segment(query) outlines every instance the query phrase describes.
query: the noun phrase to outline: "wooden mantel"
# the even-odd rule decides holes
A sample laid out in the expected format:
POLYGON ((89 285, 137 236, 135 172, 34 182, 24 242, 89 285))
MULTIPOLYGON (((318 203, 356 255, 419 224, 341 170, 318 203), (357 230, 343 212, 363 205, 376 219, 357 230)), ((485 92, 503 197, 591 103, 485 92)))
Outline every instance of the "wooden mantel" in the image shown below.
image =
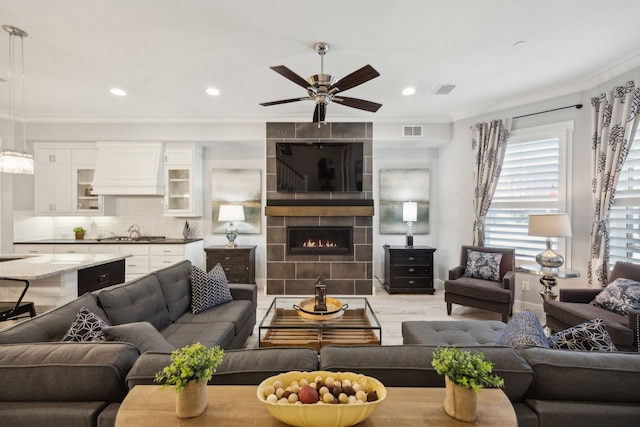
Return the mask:
POLYGON ((297 216, 301 217, 306 216, 374 216, 374 211, 373 200, 304 200, 289 199, 285 200, 269 200, 265 209, 265 216, 297 216))

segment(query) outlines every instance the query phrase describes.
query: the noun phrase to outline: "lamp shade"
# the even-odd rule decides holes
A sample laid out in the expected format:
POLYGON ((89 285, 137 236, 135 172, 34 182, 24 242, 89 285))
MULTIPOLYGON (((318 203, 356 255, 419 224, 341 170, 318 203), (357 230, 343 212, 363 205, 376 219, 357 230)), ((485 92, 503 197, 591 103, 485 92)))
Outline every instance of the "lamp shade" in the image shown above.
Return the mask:
POLYGON ((403 221, 408 222, 413 222, 417 221, 417 204, 418 203, 409 201, 410 202, 403 202, 403 221))
POLYGON ((218 221, 222 222, 233 221, 245 221, 244 208, 242 205, 221 205, 219 210, 218 221))
POLYGON ((570 221, 567 213, 559 213, 555 214, 537 214, 529 215, 528 235, 532 236, 553 237, 568 237, 572 236, 570 221))

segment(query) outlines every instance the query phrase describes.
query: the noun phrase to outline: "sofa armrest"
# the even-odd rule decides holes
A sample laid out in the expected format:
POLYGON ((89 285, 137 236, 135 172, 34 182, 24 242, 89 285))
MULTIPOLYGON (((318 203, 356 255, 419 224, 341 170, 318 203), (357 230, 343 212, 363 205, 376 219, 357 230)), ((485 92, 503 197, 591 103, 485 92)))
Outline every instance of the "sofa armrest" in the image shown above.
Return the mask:
MULTIPOLYGON (((627 327, 633 331, 634 331, 634 335, 635 336, 637 341, 640 318, 640 310, 636 310, 630 309, 627 315, 627 327)), ((635 343, 637 344, 640 349, 640 342, 635 343)))
POLYGON ((0 377, 5 385, 0 396, 0 401, 21 402, 46 402, 50 401, 65 402, 73 401, 92 402, 104 401, 111 402, 122 402, 127 392, 124 379, 140 355, 136 346, 124 343, 81 343, 59 342, 54 343, 9 344, 0 346, 0 377))
POLYGON ((449 280, 455 280, 463 276, 465 271, 466 266, 459 265, 449 270, 449 280))
POLYGON ((253 284, 234 284, 230 283, 229 286, 233 299, 240 300, 246 300, 253 301, 255 305, 257 301, 257 285, 253 284))
POLYGON ((509 271, 503 276, 502 281, 502 285, 503 289, 506 289, 515 290, 515 272, 513 271, 509 271))
POLYGON ((591 302, 602 289, 560 289, 559 300, 564 302, 581 303, 587 303, 591 302))

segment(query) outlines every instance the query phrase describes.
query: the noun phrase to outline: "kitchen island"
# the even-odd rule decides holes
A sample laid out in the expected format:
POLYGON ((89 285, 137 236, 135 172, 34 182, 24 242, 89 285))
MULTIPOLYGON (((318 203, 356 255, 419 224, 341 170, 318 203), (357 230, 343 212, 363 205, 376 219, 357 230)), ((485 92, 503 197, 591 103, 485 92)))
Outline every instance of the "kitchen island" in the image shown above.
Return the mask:
POLYGON ((13 254, 9 255, 0 255, 0 301, 17 301, 26 285, 29 287, 23 300, 34 302, 38 313, 66 303, 75 299, 81 294, 115 284, 124 282, 125 265, 124 260, 131 255, 107 254, 44 254, 34 255, 13 254))

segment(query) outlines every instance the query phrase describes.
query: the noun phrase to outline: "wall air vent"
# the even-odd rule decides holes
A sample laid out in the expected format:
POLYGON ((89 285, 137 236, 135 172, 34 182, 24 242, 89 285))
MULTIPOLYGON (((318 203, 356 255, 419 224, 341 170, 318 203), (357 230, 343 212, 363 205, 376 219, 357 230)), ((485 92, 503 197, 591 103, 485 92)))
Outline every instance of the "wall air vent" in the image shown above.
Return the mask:
POLYGON ((412 125, 406 125, 404 126, 403 127, 403 136, 406 137, 422 137, 423 133, 423 128, 422 126, 412 125))
POLYGON ((432 93, 434 95, 446 95, 450 93, 456 86, 457 85, 451 84, 439 84, 432 93))

